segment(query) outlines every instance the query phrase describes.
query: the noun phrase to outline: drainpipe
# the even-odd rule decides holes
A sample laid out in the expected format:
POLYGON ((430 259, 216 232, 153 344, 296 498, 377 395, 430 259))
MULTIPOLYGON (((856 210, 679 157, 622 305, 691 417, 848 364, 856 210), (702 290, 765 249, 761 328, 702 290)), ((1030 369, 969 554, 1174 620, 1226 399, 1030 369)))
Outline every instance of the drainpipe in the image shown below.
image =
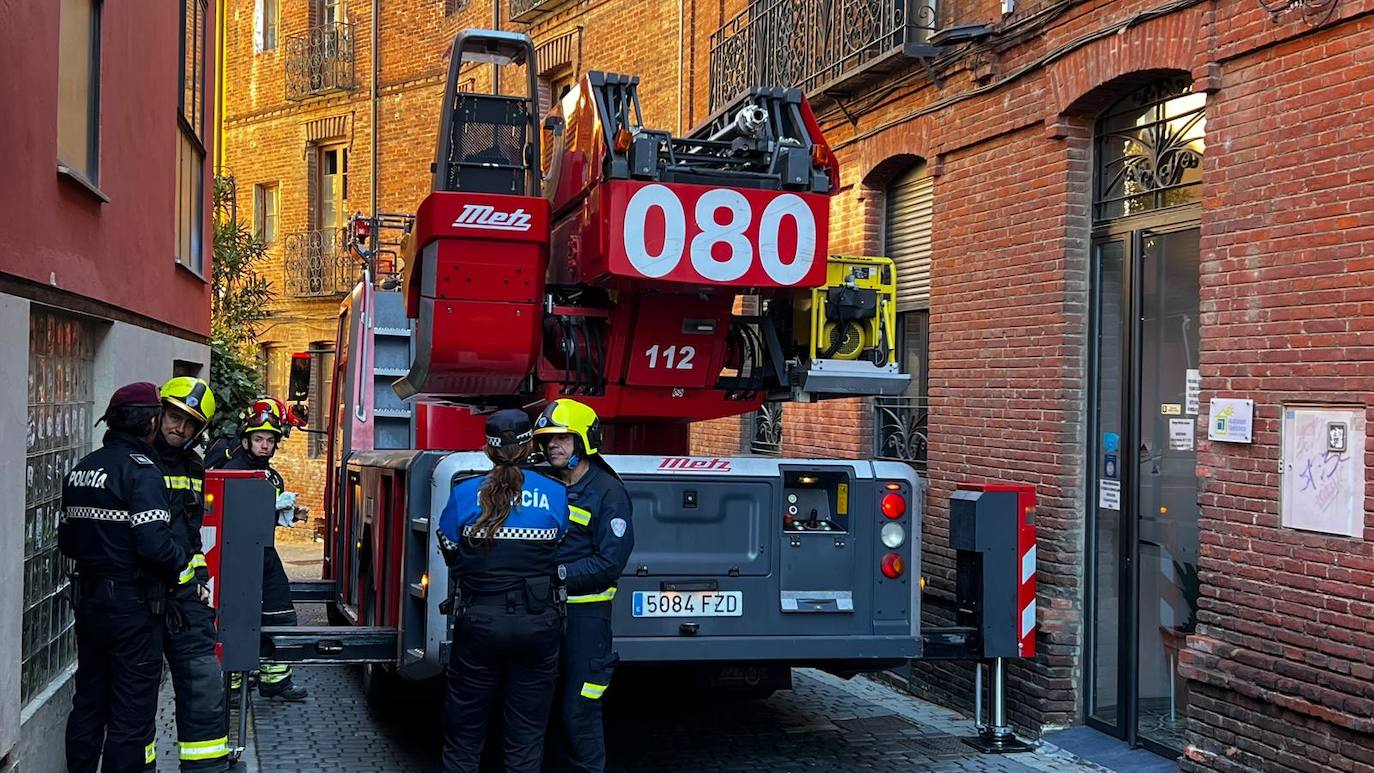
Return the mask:
POLYGON ((379 161, 380 157, 379 136, 379 112, 380 90, 379 82, 380 66, 380 22, 381 0, 372 0, 371 39, 371 77, 370 82, 371 96, 370 100, 371 118, 370 122, 371 144, 371 217, 376 217, 378 209, 379 185, 379 161))
MULTIPOLYGON (((500 65, 494 62, 492 63, 492 80, 493 84, 492 95, 500 95, 501 91, 500 86, 500 65)), ((500 6, 501 0, 493 0, 492 13, 492 30, 497 31, 501 31, 500 20, 500 6)), ((530 62, 527 66, 533 67, 538 65, 530 62)))

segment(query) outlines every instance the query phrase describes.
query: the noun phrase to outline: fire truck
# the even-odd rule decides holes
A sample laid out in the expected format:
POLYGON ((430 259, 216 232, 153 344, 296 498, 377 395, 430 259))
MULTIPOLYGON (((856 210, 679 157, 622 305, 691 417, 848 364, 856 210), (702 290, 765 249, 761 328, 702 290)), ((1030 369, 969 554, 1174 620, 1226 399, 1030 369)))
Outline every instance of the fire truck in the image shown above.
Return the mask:
POLYGON ((594 407, 603 422, 603 454, 623 479, 634 503, 636 546, 613 603, 615 646, 622 663, 691 668, 713 684, 766 690, 789 685, 791 667, 812 666, 843 674, 870 671, 922 656, 919 583, 922 481, 907 464, 883 461, 692 455, 690 427, 697 422, 750 415, 769 402, 903 393, 908 383, 895 357, 895 275, 892 260, 828 255, 829 198, 839 189, 839 167, 803 94, 792 89, 752 89, 683 137, 643 125, 636 76, 590 71, 540 119, 533 45, 520 33, 469 30, 458 35, 451 50, 430 192, 405 228, 400 291, 366 277, 340 305, 328 417, 324 579, 297 585, 297 600, 327 602, 332 622, 353 629, 345 636, 276 631, 273 640, 283 659, 366 662, 369 684, 441 674, 453 623, 439 608, 453 588, 434 533, 453 484, 490 469, 482 449, 485 413, 510 406, 536 413, 554 398, 571 397, 594 407), (524 93, 462 91, 474 62, 516 75, 492 80, 524 93))

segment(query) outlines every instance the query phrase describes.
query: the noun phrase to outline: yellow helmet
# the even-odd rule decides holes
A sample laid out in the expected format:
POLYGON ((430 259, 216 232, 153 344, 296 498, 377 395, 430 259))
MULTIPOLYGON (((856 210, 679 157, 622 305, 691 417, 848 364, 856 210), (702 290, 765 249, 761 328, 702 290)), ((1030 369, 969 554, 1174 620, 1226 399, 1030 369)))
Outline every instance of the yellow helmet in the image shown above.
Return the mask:
POLYGON ((280 401, 266 396, 255 401, 241 427, 241 436, 246 437, 253 432, 264 431, 271 432, 279 436, 284 435, 284 419, 280 401))
POLYGON ((215 415, 216 405, 214 394, 205 380, 188 376, 171 378, 160 388, 160 398, 163 403, 191 415, 204 427, 208 425, 215 415))
POLYGON ((598 454, 601 441, 601 430, 599 418, 593 409, 583 403, 567 398, 561 398, 548 405, 535 422, 533 433, 535 437, 559 434, 572 434, 582 442, 580 452, 590 457, 598 454))

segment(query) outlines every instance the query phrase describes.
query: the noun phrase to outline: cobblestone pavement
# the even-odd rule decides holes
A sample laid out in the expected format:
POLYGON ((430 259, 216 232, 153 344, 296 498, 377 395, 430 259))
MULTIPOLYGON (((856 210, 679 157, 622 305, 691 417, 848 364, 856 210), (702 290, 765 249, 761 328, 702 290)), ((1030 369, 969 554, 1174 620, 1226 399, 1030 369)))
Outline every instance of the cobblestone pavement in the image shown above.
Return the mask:
MULTIPOLYGON (((999 756, 978 754, 960 740, 973 732, 971 722, 951 711, 928 704, 867 679, 842 680, 818 671, 796 671, 793 691, 780 691, 766 700, 746 700, 718 695, 617 685, 607 700, 610 770, 721 773, 733 771, 1010 771, 1106 771, 1045 743, 1035 753, 999 756)), ((438 685, 410 686, 379 708, 369 708, 363 696, 361 673, 357 667, 296 668, 296 680, 311 691, 304 704, 255 700, 246 767, 260 772, 333 771, 392 773, 438 771, 441 741, 438 685)), ((175 750, 169 684, 164 687, 159 770, 174 770, 175 750)), ((312 577, 310 546, 294 546, 281 552, 289 573, 300 578, 312 577)), ((302 606, 302 624, 320 623, 322 612, 302 606)))

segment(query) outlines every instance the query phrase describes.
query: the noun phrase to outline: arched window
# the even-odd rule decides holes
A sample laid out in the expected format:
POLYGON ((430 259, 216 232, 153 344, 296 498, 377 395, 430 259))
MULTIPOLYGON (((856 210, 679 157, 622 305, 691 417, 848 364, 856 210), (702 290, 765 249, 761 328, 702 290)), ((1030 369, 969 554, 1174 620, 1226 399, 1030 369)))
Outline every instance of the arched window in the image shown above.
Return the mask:
POLYGON ((1206 94, 1190 92, 1190 82, 1185 78, 1173 78, 1153 83, 1116 102, 1099 117, 1096 129, 1095 221, 1105 221, 1199 201, 1201 194, 1201 163, 1204 150, 1205 110, 1206 94))

